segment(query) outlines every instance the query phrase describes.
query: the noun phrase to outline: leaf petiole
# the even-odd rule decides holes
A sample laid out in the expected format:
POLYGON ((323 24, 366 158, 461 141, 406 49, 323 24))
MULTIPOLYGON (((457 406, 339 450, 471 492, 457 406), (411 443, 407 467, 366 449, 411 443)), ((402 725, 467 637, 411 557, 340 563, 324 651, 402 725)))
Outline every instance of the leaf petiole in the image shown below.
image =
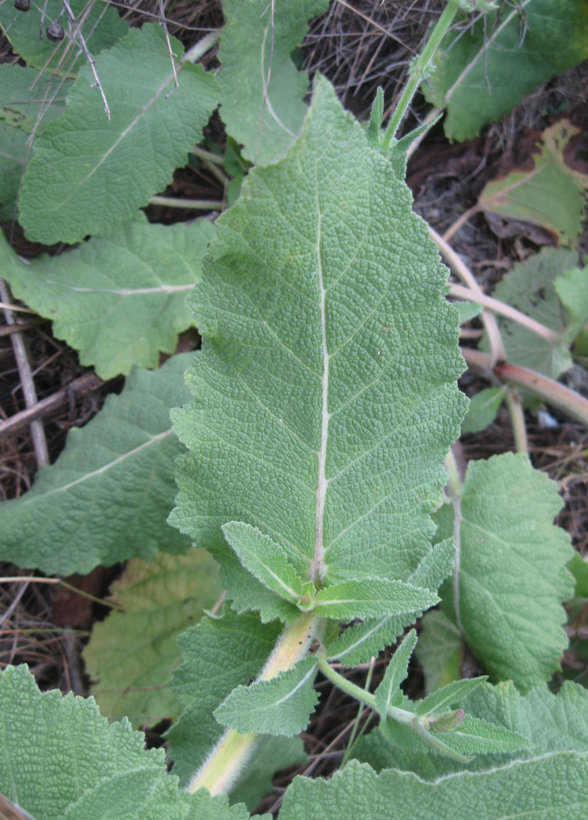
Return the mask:
MULTIPOLYGON (((457 752, 448 746, 431 732, 424 721, 432 722, 430 718, 421 719, 413 713, 395 706, 388 705, 386 709, 386 716, 394 721, 407 727, 413 731, 426 743, 440 754, 464 763, 469 762, 472 758, 457 752)), ((317 660, 319 669, 326 678, 347 694, 377 712, 375 696, 349 681, 337 672, 328 664, 324 655, 317 654, 317 660)), ((455 720, 450 732, 457 728, 461 720, 455 720)))

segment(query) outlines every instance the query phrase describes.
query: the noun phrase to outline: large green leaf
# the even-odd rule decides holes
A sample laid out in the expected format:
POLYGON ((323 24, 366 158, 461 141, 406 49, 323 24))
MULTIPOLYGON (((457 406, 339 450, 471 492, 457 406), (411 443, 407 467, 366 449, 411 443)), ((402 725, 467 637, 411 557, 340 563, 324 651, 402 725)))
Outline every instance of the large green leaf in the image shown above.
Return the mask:
MULTIPOLYGON (((535 370, 555 379, 572 366, 572 359, 568 347, 562 342, 571 318, 558 297, 554 283, 557 277, 578 265, 578 256, 575 251, 545 247, 540 253, 528 257, 524 262, 518 263, 499 282, 493 294, 495 298, 512 306, 556 332, 563 339, 560 344, 539 336, 518 323, 501 318, 498 321, 509 362, 535 370)), ((482 344, 483 349, 489 349, 485 337, 482 344)))
POLYGON ((175 356, 159 370, 152 372, 133 370, 120 396, 110 395, 101 411, 86 427, 69 431, 65 450, 54 465, 41 468, 32 489, 19 499, 6 502, 0 506, 0 553, 3 560, 12 561, 23 567, 37 567, 49 574, 87 573, 98 564, 108 565, 134 557, 150 560, 162 549, 170 553, 186 552, 190 542, 166 524, 166 517, 174 499, 173 460, 183 449, 170 427, 169 408, 187 400, 189 395, 182 376, 190 356, 175 356))
POLYGON ((214 583, 217 572, 213 560, 203 549, 192 549, 184 556, 172 556, 161 552, 151 564, 136 558, 128 563, 123 574, 112 587, 112 601, 123 608, 123 612, 114 611, 103 621, 95 623, 90 640, 83 653, 87 672, 96 682, 91 689, 103 715, 113 719, 127 716, 135 726, 151 725, 165 718, 178 717, 181 711, 179 702, 168 686, 173 668, 179 661, 180 649, 176 639, 191 623, 200 618, 205 608, 212 607, 220 593, 214 583))
POLYGON ((588 9, 584 0, 517 0, 511 3, 500 2, 498 11, 482 15, 464 31, 448 33, 435 58, 436 71, 424 86, 424 93, 430 103, 448 110, 445 126, 446 136, 460 140, 475 137, 484 124, 495 121, 510 110, 528 93, 544 82, 588 57, 588 9))
POLYGON ((573 595, 573 579, 566 566, 573 554, 568 534, 552 522, 563 505, 556 486, 545 474, 532 469, 527 456, 507 453, 484 461, 470 461, 461 495, 459 532, 455 536, 459 545, 457 562, 454 607, 458 623, 469 646, 494 679, 512 679, 523 692, 550 679, 568 642, 563 626, 566 620, 562 603, 573 595))
MULTIPOLYGON (((246 686, 252 678, 256 677, 273 649, 280 632, 279 622, 263 625, 255 614, 238 615, 229 611, 221 618, 204 618, 198 626, 189 629, 178 639, 184 655, 182 663, 173 673, 171 687, 185 708, 182 715, 169 732, 169 754, 174 763, 174 771, 184 785, 204 761, 215 743, 223 735, 223 729, 211 714, 237 686, 246 686)), ((235 799, 246 801, 251 810, 271 788, 271 777, 277 769, 302 762, 305 757, 302 743, 299 738, 270 737, 266 736, 259 739, 253 756, 236 786, 233 794, 235 799)))
MULTIPOLYGON (((168 184, 176 167, 185 164, 189 150, 201 137, 201 132, 216 104, 216 84, 213 78, 188 62, 182 63, 177 72, 179 87, 174 89, 174 75, 164 34, 159 26, 146 25, 141 29, 133 29, 115 46, 100 56, 100 79, 111 109, 111 119, 107 120, 100 94, 94 86, 90 66, 84 67, 69 94, 65 115, 49 125, 37 141, 33 158, 25 175, 20 203, 22 223, 30 239, 50 244, 60 241, 74 244, 89 234, 103 233, 147 204, 150 197, 168 184)), ((181 44, 173 39, 172 49, 180 59, 183 52, 181 44)))
POLYGON ((515 763, 508 766, 477 774, 462 773, 446 777, 433 783, 422 781, 413 774, 391 770, 378 775, 367 765, 353 761, 327 781, 296 778, 285 794, 279 820, 322 820, 326 817, 333 817, 334 806, 338 820, 382 820, 441 820, 512 820, 523 817, 528 820, 583 820, 588 812, 588 757, 574 753, 559 753, 536 760, 515 763))
POLYGON ((176 346, 178 333, 193 324, 193 319, 183 301, 200 276, 202 259, 215 228, 208 220, 170 226, 150 224, 140 212, 134 218, 68 252, 55 256, 44 255, 26 265, 6 247, 7 264, 3 269, 3 275, 9 282, 14 294, 41 315, 53 320, 53 333, 79 351, 81 363, 94 366, 97 372, 105 381, 121 373, 128 374, 133 366, 157 367, 160 351, 172 353, 176 346))
POLYGON ((299 132, 307 109, 303 101, 308 88, 308 78, 305 72, 298 71, 291 58, 292 53, 302 42, 307 30, 307 21, 326 10, 330 0, 278 0, 270 5, 264 0, 223 0, 223 10, 226 20, 222 33, 218 56, 222 66, 218 74, 221 91, 221 115, 229 134, 243 146, 242 155, 256 164, 264 164, 280 158, 295 140, 299 132))
POLYGON ((63 699, 59 690, 41 694, 25 666, 8 668, 0 672, 0 702, 2 706, 2 720, 0 732, 0 791, 15 804, 39 820, 104 820, 114 817, 130 820, 246 820, 249 816, 242 805, 229 808, 225 795, 212 799, 206 790, 192 797, 178 788, 177 779, 167 773, 163 749, 144 749, 144 734, 132 731, 129 721, 110 724, 100 714, 92 698, 85 699, 68 694, 63 699))
MULTIPOLYGON (((74 28, 69 28, 65 14, 59 18, 67 36, 58 47, 43 32, 43 39, 39 37, 41 10, 46 7, 44 29, 56 20, 63 11, 62 0, 33 0, 30 11, 23 13, 15 9, 13 2, 0 3, 0 22, 15 52, 21 56, 29 66, 38 69, 45 69, 54 74, 74 76, 88 60, 80 50, 80 45, 74 28)), ((77 19, 91 54, 95 58, 105 49, 111 47, 128 32, 128 25, 123 21, 115 8, 101 3, 89 3, 85 0, 69 0, 69 4, 77 19)), ((98 74, 101 78, 101 61, 96 66, 98 74)))
MULTIPOLYGON (((329 83, 319 78, 309 114, 300 137, 282 162, 252 170, 238 203, 217 221, 219 232, 190 301, 204 342, 187 377, 197 400, 174 414, 175 429, 192 452, 180 462, 178 503, 170 520, 215 554, 221 564, 221 584, 240 608, 259 608, 265 587, 245 569, 223 540, 221 525, 239 520, 258 528, 275 542, 302 579, 311 577, 324 588, 349 581, 370 588, 370 579, 407 582, 430 551, 434 526, 428 515, 439 505, 445 477, 439 463, 458 432, 466 401, 454 384, 463 367, 457 348, 457 314, 443 299, 446 272, 422 222, 411 210, 411 194, 379 152, 370 147, 361 126, 342 110, 329 83)), ((421 587, 422 600, 412 602, 413 611, 430 605, 435 597, 421 587)), ((379 613, 392 612, 394 597, 379 613)))

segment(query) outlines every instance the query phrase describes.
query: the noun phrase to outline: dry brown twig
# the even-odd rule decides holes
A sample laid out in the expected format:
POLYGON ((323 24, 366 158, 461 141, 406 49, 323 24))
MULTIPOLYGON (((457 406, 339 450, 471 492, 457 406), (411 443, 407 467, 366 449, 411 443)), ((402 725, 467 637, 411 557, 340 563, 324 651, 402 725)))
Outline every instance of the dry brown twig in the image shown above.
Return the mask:
MULTIPOLYGON (((31 369, 24 340, 21 333, 13 333, 11 337, 14 353, 18 368, 26 407, 30 409, 35 407, 38 402, 31 369)), ((30 425, 31 432, 38 468, 49 463, 49 455, 43 425, 40 420, 33 420, 30 425)), ((4 303, 9 304, 13 303, 4 280, 0 280, 0 294, 4 303)), ((7 325, 11 325, 16 323, 11 309, 5 307, 4 311, 7 325)))

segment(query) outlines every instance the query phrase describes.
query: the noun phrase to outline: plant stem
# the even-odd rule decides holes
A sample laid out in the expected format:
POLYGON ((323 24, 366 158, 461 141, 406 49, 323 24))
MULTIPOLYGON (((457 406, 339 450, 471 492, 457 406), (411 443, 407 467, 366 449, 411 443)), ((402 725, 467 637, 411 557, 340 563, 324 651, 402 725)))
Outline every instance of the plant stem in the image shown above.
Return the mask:
POLYGON ((554 344, 563 344, 562 338, 554 331, 511 306, 484 294, 475 292, 465 287, 453 283, 450 287, 449 294, 463 300, 477 302, 491 310, 517 323, 554 344))
MULTIPOLYGON (((363 711, 361 703, 358 708, 358 712, 351 731, 343 758, 340 765, 342 769, 346 763, 352 749, 354 745, 360 722, 363 711)), ((370 688, 376 661, 375 657, 372 657, 370 661, 368 672, 364 687, 364 691, 369 691, 370 688)))
POLYGON ((204 160, 205 159, 215 164, 220 166, 224 166, 224 162, 223 157, 201 148, 199 146, 195 146, 189 151, 200 159, 204 160))
MULTIPOLYGON (((227 730, 190 783, 188 790, 192 794, 202 788, 206 788, 213 796, 230 790, 253 751, 259 736, 256 732, 243 735, 233 730, 227 730)), ((283 632, 274 650, 268 659, 257 680, 270 680, 280 673, 293 667, 297 661, 306 655, 313 639, 319 630, 323 619, 310 612, 305 614, 283 632)))
POLYGON ((502 362, 493 367, 490 356, 480 351, 467 348, 460 348, 462 354, 469 366, 479 370, 493 372, 501 381, 509 383, 526 390, 588 426, 588 400, 574 391, 555 381, 532 370, 514 365, 507 362, 502 362))
POLYGON ((408 108, 416 91, 420 85, 436 51, 460 7, 459 0, 449 0, 447 5, 434 28, 422 53, 411 66, 409 80, 399 101, 393 113, 383 140, 383 147, 389 147, 408 108))
POLYGON ((454 511, 453 532, 455 547, 455 561, 452 579, 454 596, 454 610, 458 627, 463 634, 460 612, 460 586, 461 540, 461 531, 462 515, 461 508, 462 480, 454 452, 451 447, 443 463, 448 476, 448 484, 451 503, 454 511))
MULTIPOLYGON (((333 669, 327 662, 325 656, 317 655, 318 666, 323 675, 342 691, 377 712, 375 696, 348 680, 333 669)), ((412 713, 394 706, 387 706, 387 715, 399 723, 406 725, 413 726, 418 722, 418 718, 412 713)))
POLYGON ((181 62, 187 61, 195 64, 200 58, 216 45, 220 38, 221 34, 221 30, 219 30, 210 32, 202 38, 184 54, 184 56, 181 62))
POLYGON ((149 204, 180 208, 199 210, 221 210, 223 206, 223 201, 187 200, 161 196, 152 196, 149 200, 149 204))
POLYGON ((517 392, 510 386, 506 392, 506 403, 510 414, 517 452, 528 454, 528 440, 523 407, 517 392))

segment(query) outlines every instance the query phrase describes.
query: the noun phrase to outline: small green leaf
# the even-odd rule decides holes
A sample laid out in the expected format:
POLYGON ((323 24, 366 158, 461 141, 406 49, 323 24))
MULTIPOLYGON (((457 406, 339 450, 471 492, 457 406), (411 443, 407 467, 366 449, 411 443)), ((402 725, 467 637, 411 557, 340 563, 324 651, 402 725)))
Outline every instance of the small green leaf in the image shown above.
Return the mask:
POLYGON ((421 623, 422 628, 415 654, 423 669, 425 680, 425 690, 428 695, 460 677, 461 638, 459 628, 439 609, 425 613, 421 623))
POLYGON ((40 468, 31 490, 18 499, 5 502, 0 506, 0 523, 3 559, 16 561, 21 567, 38 567, 48 574, 86 573, 99 564, 109 565, 135 557, 150 561, 164 544, 167 552, 176 554, 188 551, 191 542, 168 526, 165 521, 176 491, 173 476, 173 460, 183 449, 173 433, 169 417, 170 408, 187 400, 189 395, 182 376, 191 356, 184 354, 172 358, 156 372, 135 370, 131 373, 121 394, 109 396, 99 414, 82 429, 72 429, 68 434, 65 449, 54 464, 40 468))
POLYGON ((114 611, 105 620, 95 624, 88 644, 83 651, 86 671, 95 682, 91 688, 103 715, 113 719, 126 715, 135 726, 149 726, 165 718, 176 717, 182 712, 179 702, 168 686, 172 671, 181 657, 177 638, 189 625, 199 619, 206 607, 212 607, 220 594, 214 583, 218 570, 209 554, 201 549, 192 549, 184 557, 159 553, 151 564, 135 558, 127 564, 123 574, 112 587, 112 601, 124 608, 123 612, 114 611))
POLYGON ((460 302, 456 301, 451 303, 458 313, 459 319, 459 324, 461 325, 470 320, 478 316, 483 311, 483 306, 475 302, 460 302))
POLYGON ((471 398, 469 409, 462 425, 462 434, 480 432, 484 430, 493 422, 504 399, 506 394, 506 387, 496 387, 494 388, 487 388, 480 391, 471 398))
MULTIPOLYGON (((494 768, 515 759, 530 759, 562 751, 573 751, 585 753, 588 746, 588 692, 580 685, 566 682, 557 695, 542 686, 522 696, 511 681, 493 686, 487 683, 480 686, 467 697, 464 706, 469 716, 507 729, 526 739, 528 745, 510 753, 486 754, 476 757, 466 768, 477 772, 494 768)), ((421 777, 434 780, 461 770, 464 766, 449 759, 431 755, 424 747, 420 751, 400 749, 384 737, 380 730, 376 729, 357 743, 353 754, 378 769, 393 768, 414 772, 421 777)))
POLYGON ((427 716, 432 715, 443 708, 448 708, 466 698, 481 684, 486 680, 485 675, 477 678, 455 681, 427 696, 423 699, 416 702, 415 714, 419 716, 427 716))
POLYGON ((9 259, 2 275, 10 282, 13 293, 41 315, 52 320, 54 334, 79 351, 82 364, 93 366, 105 381, 119 374, 128 374, 134 365, 153 368, 157 366, 160 352, 174 353, 178 334, 193 325, 193 318, 184 303, 186 295, 200 277, 202 258, 214 233, 214 226, 206 219, 169 226, 150 224, 141 212, 133 220, 123 223, 101 237, 94 237, 77 248, 57 256, 42 256, 25 265, 7 246, 4 253, 9 259))
MULTIPOLYGON (((546 248, 539 253, 528 257, 524 262, 515 264, 512 270, 505 275, 498 284, 493 294, 495 298, 512 306, 551 329, 564 339, 569 322, 569 318, 558 297, 555 282, 567 271, 576 267, 578 263, 578 252, 566 249, 546 248)), ((498 318, 499 326, 509 362, 535 370, 555 379, 572 366, 572 359, 568 348, 563 342, 558 344, 542 337, 520 325, 503 318, 498 318)), ((481 347, 488 351, 489 344, 484 336, 481 347)))
POLYGON ((375 147, 379 149, 381 140, 380 140, 382 124, 382 120, 384 111, 384 93, 382 88, 378 87, 371 110, 369 123, 365 132, 369 142, 375 147))
POLYGON ((477 136, 483 124, 496 121, 539 85, 588 57, 588 13, 584 0, 559 0, 555 6, 552 0, 526 0, 522 3, 518 1, 508 4, 500 3, 500 9, 487 15, 480 15, 464 28, 447 34, 435 56, 436 71, 423 87, 426 99, 434 105, 448 110, 445 126, 446 136, 460 141, 477 136))
POLYGON ((298 72, 291 58, 292 51, 303 43, 307 28, 307 21, 325 11, 329 0, 276 0, 270 6, 263 0, 223 0, 223 12, 226 22, 222 32, 218 55, 221 65, 218 78, 221 89, 221 116, 231 137, 243 145, 243 157, 257 164, 265 164, 274 161, 284 154, 297 137, 307 110, 303 101, 308 88, 308 78, 306 72, 298 72))
POLYGON ((400 691, 400 685, 407 676, 410 659, 417 642, 417 633, 413 628, 405 637, 395 652, 387 667, 383 680, 375 692, 376 709, 382 718, 386 717, 388 706, 397 705, 403 700, 400 691))
MULTIPOLYGON (((164 33, 159 26, 145 25, 140 29, 133 28, 116 46, 101 55, 99 63, 100 79, 111 109, 111 120, 107 118, 89 66, 84 66, 69 94, 65 115, 50 124, 36 141, 35 154, 24 177, 20 203, 22 223, 30 239, 50 244, 60 241, 74 244, 88 235, 106 232, 148 203, 149 197, 169 184, 175 168, 185 164, 189 150, 201 139, 201 132, 218 100, 214 78, 186 61, 177 70, 179 87, 174 89, 174 76, 164 33)), ((180 60, 184 48, 172 37, 171 48, 180 60)))
MULTIPOLYGON (((35 3, 29 13, 23 13, 15 9, 14 3, 6 2, 0 4, 0 25, 4 30, 15 52, 23 58, 29 67, 36 69, 44 69, 46 74, 66 75, 72 77, 78 73, 81 66, 87 64, 87 59, 81 50, 73 26, 70 30, 65 22, 66 37, 58 47, 44 34, 42 40, 39 36, 39 30, 41 9, 45 10, 45 28, 63 14, 62 0, 43 0, 43 3, 35 3)), ((87 0, 69 0, 69 4, 78 21, 83 20, 82 31, 90 52, 95 59, 104 49, 111 47, 129 32, 128 25, 117 12, 116 8, 96 3, 88 7, 87 0)), ((101 77, 101 60, 97 60, 97 70, 101 77)), ((98 88, 94 88, 93 92, 99 100, 98 88)))
MULTIPOLYGON (((376 655, 385 647, 392 644, 403 631, 405 627, 411 624, 422 615, 422 610, 399 616, 387 616, 376 619, 371 618, 350 627, 327 648, 328 661, 337 660, 347 667, 368 662, 371 657, 376 655)), ((433 549, 426 555, 409 578, 409 582, 414 585, 436 591, 444 579, 450 575, 453 570, 455 558, 455 545, 451 537, 434 545, 433 549)))
POLYGON ((540 226, 551 234, 558 245, 574 246, 582 232, 582 225, 586 215, 586 195, 588 191, 588 175, 580 172, 568 158, 565 146, 581 131, 569 121, 562 120, 547 128, 543 133, 536 153, 531 154, 531 162, 519 168, 513 168, 509 173, 487 183, 479 198, 479 207, 487 216, 490 222, 494 215, 508 219, 514 219, 540 226))
POLYGON ((435 605, 439 600, 438 596, 429 590, 413 586, 398 580, 390 581, 382 579, 367 578, 360 581, 348 581, 321 589, 317 592, 313 611, 324 617, 335 618, 345 621, 357 618, 372 618, 384 615, 396 615, 423 610, 435 605))
POLYGON ((313 688, 317 665, 315 658, 306 658, 298 663, 291 669, 282 673, 268 681, 257 681, 248 686, 238 686, 215 711, 214 715, 218 722, 243 734, 253 732, 290 737, 298 734, 307 727, 309 718, 318 701, 318 695, 313 688))
POLYGON ((222 527, 223 532, 229 544, 233 549, 244 567, 259 579, 266 587, 292 603, 297 604, 303 591, 303 581, 289 562, 281 546, 259 530, 247 524, 236 522, 230 522, 222 527))
POLYGON ((507 453, 484 461, 469 462, 461 499, 460 554, 458 561, 455 611, 466 642, 494 679, 513 679, 524 692, 549 679, 559 662, 568 640, 563 628, 566 619, 562 603, 573 595, 573 579, 566 566, 573 554, 568 534, 552 523, 563 503, 557 492, 557 485, 544 474, 532 468, 526 456, 507 453))

